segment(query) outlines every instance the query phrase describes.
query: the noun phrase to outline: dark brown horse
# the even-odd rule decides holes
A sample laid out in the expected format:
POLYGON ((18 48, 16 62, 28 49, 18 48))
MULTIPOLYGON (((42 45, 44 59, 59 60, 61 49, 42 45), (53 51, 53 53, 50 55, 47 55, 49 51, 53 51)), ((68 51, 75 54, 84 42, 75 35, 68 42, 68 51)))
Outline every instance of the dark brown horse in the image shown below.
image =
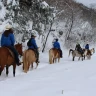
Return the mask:
POLYGON ((57 58, 59 63, 60 59, 60 51, 57 49, 53 48, 49 50, 49 63, 51 64, 55 62, 56 64, 57 58))
MULTIPOLYGON (((12 64, 13 68, 13 75, 15 78, 15 74, 16 64, 13 52, 8 48, 6 47, 0 47, 0 76, 5 66, 6 68, 6 73, 7 77, 9 72, 8 71, 9 66, 11 66, 12 64)), ((22 55, 22 44, 16 44, 15 47, 19 54, 22 55)))

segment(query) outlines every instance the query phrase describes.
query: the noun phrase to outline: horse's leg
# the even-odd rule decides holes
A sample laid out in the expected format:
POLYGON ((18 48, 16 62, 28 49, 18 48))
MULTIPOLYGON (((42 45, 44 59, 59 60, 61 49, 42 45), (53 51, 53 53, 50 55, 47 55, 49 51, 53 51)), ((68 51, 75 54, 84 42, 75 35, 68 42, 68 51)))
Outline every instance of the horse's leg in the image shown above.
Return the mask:
POLYGON ((55 59, 53 57, 52 63, 54 63, 55 59))
POLYGON ((35 70, 38 66, 38 62, 35 64, 37 64, 35 70))
POLYGON ((16 64, 13 64, 13 75, 15 78, 15 74, 16 64))
POLYGON ((80 58, 80 56, 78 59, 79 62, 80 58))
POLYGON ((23 64, 23 71, 24 69, 24 62, 23 64))
POLYGON ((73 55, 73 62, 75 58, 73 55))
POLYGON ((28 64, 28 71, 30 67, 29 61, 28 64))
POLYGON ((55 57, 55 62, 56 64, 57 60, 55 57))
POLYGON ((31 67, 33 70, 33 64, 32 62, 31 67))
POLYGON ((58 64, 60 60, 60 59, 59 57, 58 60, 58 64))
POLYGON ((54 63, 56 63, 56 58, 54 58, 54 63))
POLYGON ((85 54, 84 56, 84 61, 85 59, 85 54))
POLYGON ((8 76, 9 71, 8 70, 9 66, 6 66, 6 75, 8 76))
POLYGON ((0 77, 1 75, 1 74, 4 68, 4 66, 0 66, 0 77))

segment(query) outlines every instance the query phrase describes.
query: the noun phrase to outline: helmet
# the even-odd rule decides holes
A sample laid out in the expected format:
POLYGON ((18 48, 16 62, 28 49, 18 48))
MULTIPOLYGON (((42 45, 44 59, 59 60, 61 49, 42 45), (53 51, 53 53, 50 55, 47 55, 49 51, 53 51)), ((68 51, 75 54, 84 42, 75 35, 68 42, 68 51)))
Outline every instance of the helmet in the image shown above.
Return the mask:
POLYGON ((6 24, 5 30, 8 30, 12 28, 12 26, 8 24, 7 26, 6 24))

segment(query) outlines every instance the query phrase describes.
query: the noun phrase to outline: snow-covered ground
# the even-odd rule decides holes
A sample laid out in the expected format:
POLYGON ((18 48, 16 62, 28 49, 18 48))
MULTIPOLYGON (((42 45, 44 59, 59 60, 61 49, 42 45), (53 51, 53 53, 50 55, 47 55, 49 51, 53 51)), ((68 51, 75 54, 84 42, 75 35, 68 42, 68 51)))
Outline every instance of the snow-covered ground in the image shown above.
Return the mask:
MULTIPOLYGON (((30 70, 28 73, 24 73, 22 70, 22 64, 21 66, 17 66, 16 73, 16 77, 13 77, 12 68, 10 66, 9 75, 7 78, 5 74, 5 69, 3 72, 0 78, 0 96, 96 96, 96 59, 96 54, 93 55, 91 59, 92 60, 78 61, 78 58, 75 59, 75 61, 72 61, 72 56, 68 57, 68 51, 63 51, 63 57, 60 61, 60 63, 52 64, 50 65, 48 62, 48 53, 40 53, 40 63, 37 69, 33 69, 32 71, 30 67, 30 70)), ((35 67, 35 64, 34 65, 35 67)))

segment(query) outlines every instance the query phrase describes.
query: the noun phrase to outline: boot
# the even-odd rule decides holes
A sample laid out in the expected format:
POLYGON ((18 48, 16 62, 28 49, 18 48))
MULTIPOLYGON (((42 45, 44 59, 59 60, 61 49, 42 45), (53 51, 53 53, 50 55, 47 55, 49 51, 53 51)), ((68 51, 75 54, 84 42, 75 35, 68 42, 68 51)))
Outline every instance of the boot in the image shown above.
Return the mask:
POLYGON ((60 57, 61 58, 63 58, 62 54, 60 57))
POLYGON ((40 63, 39 58, 38 60, 37 58, 36 63, 40 63))
POLYGON ((22 64, 19 62, 16 63, 18 67, 19 66, 22 64))

